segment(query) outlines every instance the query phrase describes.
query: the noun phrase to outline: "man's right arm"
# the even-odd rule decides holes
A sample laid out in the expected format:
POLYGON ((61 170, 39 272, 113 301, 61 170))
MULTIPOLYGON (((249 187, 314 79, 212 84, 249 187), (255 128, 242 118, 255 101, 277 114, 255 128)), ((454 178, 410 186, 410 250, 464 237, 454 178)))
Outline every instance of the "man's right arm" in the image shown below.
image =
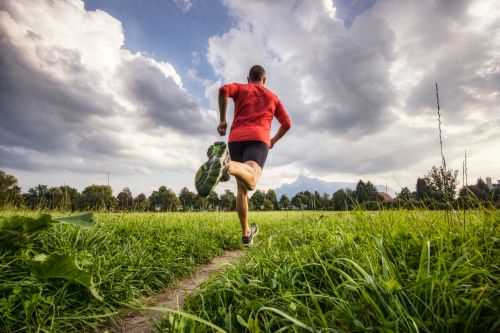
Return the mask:
POLYGON ((228 97, 224 92, 222 86, 219 90, 218 102, 219 106, 220 121, 217 130, 220 135, 223 136, 226 134, 227 126, 226 116, 227 110, 227 105, 228 97))
POLYGON ((226 118, 227 110, 228 97, 234 98, 238 92, 238 85, 234 83, 232 84, 227 84, 220 87, 219 92, 218 99, 219 109, 220 121, 217 130, 222 137, 226 134, 227 126, 227 122, 226 118))

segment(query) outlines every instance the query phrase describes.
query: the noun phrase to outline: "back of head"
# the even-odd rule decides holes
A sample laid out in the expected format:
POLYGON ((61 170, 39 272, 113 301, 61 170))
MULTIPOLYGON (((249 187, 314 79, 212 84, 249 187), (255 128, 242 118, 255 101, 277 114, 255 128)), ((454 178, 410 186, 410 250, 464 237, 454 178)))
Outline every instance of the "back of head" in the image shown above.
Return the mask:
POLYGON ((258 82, 264 80, 266 75, 265 69, 260 65, 255 65, 251 67, 249 72, 248 79, 251 82, 258 82))

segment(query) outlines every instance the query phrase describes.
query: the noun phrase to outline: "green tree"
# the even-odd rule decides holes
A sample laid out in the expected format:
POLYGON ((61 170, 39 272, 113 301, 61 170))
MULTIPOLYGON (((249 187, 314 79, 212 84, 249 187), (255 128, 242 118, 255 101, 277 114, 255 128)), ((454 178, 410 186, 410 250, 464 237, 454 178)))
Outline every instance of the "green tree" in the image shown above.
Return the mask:
POLYGON ((352 190, 346 187, 345 192, 347 198, 346 202, 347 206, 348 211, 349 210, 353 209, 355 202, 356 198, 355 197, 355 192, 352 190))
POLYGON ((489 188, 482 178, 479 178, 476 183, 475 188, 475 193, 477 198, 483 202, 491 201, 490 200, 490 190, 489 188))
POLYGON ((170 189, 164 186, 160 186, 159 191, 153 191, 149 198, 150 206, 152 210, 161 211, 174 211, 178 209, 180 205, 180 201, 175 193, 170 189))
POLYGON ((500 186, 498 186, 491 192, 493 192, 492 195, 493 200, 495 203, 497 208, 500 208, 500 186))
POLYGON ((321 209, 327 210, 332 208, 330 196, 328 193, 324 193, 321 198, 320 200, 321 202, 321 209))
POLYGON ((264 209, 264 201, 266 197, 264 192, 260 191, 261 190, 256 190, 253 194, 250 199, 250 203, 251 209, 257 210, 261 210, 264 209))
POLYGON ((7 174, 4 171, 0 170, 0 207, 4 206, 9 205, 16 207, 22 206, 23 199, 20 188, 18 185, 18 181, 15 176, 7 174))
POLYGON ((185 211, 189 210, 193 210, 194 206, 195 193, 191 192, 187 187, 183 187, 185 188, 182 188, 179 194, 179 199, 181 203, 183 211, 184 210, 185 211))
POLYGON ((48 186, 39 184, 35 187, 29 189, 28 192, 24 196, 24 200, 27 206, 31 209, 44 209, 48 208, 48 186))
POLYGON ((321 210, 323 206, 322 205, 322 199, 320 194, 318 191, 314 191, 313 195, 312 193, 311 196, 311 202, 310 209, 315 210, 321 210))
POLYGON ((218 195, 215 191, 211 191, 208 196, 207 199, 207 204, 209 209, 216 210, 218 209, 220 205, 220 201, 218 195))
MULTIPOLYGON (((24 200, 23 196, 21 192, 21 188, 19 186, 15 185, 7 192, 7 202, 10 206, 14 207, 19 208, 24 206, 24 200)), ((2 206, 1 204, 0 207, 2 206)))
POLYGON ((141 193, 133 200, 133 209, 136 211, 143 212, 147 210, 149 206, 149 202, 145 194, 141 193))
POLYGON ((63 210, 64 208, 64 194, 60 187, 52 187, 48 189, 47 194, 47 203, 46 208, 54 210, 56 209, 59 210, 63 210))
POLYGON ((117 196, 117 205, 119 210, 128 211, 132 210, 133 206, 133 196, 129 188, 125 187, 117 196))
POLYGON ((222 209, 225 210, 234 210, 236 207, 236 198, 233 192, 229 190, 225 190, 224 195, 223 193, 220 197, 220 204, 222 209))
POLYGON ((437 167, 433 166, 430 171, 426 177, 426 180, 431 189, 432 193, 432 199, 440 203, 444 203, 448 204, 453 202, 455 197, 456 191, 457 179, 458 171, 447 170, 442 167, 437 167))
POLYGON ((269 211, 274 209, 274 205, 272 201, 267 198, 265 198, 264 201, 263 206, 264 210, 269 211))
POLYGON ((404 202, 412 199, 412 194, 408 187, 403 187, 400 192, 396 195, 396 200, 404 202))
POLYGON ((60 209, 65 210, 69 210, 74 211, 79 210, 80 201, 80 197, 81 195, 78 190, 69 186, 65 185, 59 187, 61 191, 63 196, 61 205, 60 209))
POLYGON ((367 194, 365 183, 361 180, 359 180, 356 186, 355 192, 355 196, 358 203, 362 203, 366 201, 368 201, 368 192, 367 194))
POLYGON ((303 192, 297 192, 292 198, 291 202, 293 206, 299 209, 303 209, 306 208, 305 205, 307 198, 304 197, 303 192))
POLYGON ((315 204, 314 201, 314 196, 310 191, 306 190, 307 191, 302 192, 302 201, 305 206, 305 209, 310 210, 314 209, 315 204))
POLYGON ((110 210, 114 207, 115 203, 115 199, 112 194, 112 188, 107 185, 90 185, 85 188, 82 192, 81 199, 81 208, 85 210, 110 210))
POLYGON ((480 203, 476 195, 477 190, 475 185, 471 185, 471 186, 462 187, 459 192, 457 201, 460 208, 474 208, 478 207, 480 203))
POLYGON ((290 207, 290 200, 287 195, 283 194, 280 198, 279 203, 279 208, 283 210, 289 209, 290 207))
POLYGON ((339 189, 332 195, 332 199, 333 207, 335 210, 340 211, 348 210, 351 205, 351 204, 347 195, 344 189, 339 189))
MULTIPOLYGON (((208 203, 208 196, 207 198, 200 196, 196 194, 193 203, 193 208, 196 210, 202 210, 207 209, 208 203)), ((210 193, 209 196, 210 198, 210 193)), ((218 200, 218 197, 217 198, 218 200)))
MULTIPOLYGON (((265 195, 265 199, 269 200, 271 202, 272 206, 273 207, 269 210, 277 210, 278 208, 278 202, 276 193, 273 189, 269 189, 266 193, 265 195)), ((264 204, 265 206, 265 203, 264 204)))
POLYGON ((309 191, 302 191, 297 193, 291 198, 292 205, 300 209, 304 209, 309 210, 315 209, 317 203, 316 201, 317 199, 314 194, 309 191))
POLYGON ((355 196, 358 203, 363 203, 369 201, 373 201, 377 200, 377 190, 373 184, 369 181, 365 183, 361 180, 357 183, 355 191, 355 196))
POLYGON ((167 207, 169 211, 177 211, 181 205, 180 201, 177 196, 175 192, 171 190, 169 190, 167 198, 167 207))
POLYGON ((490 190, 487 185, 483 180, 484 179, 479 178, 475 185, 470 185, 462 188, 459 192, 459 202, 462 207, 465 205, 465 207, 470 208, 477 207, 481 204, 488 202, 496 202, 495 191, 490 190))
POLYGON ((420 201, 424 201, 432 197, 432 190, 428 183, 428 179, 426 178, 417 178, 416 189, 416 199, 420 201))
POLYGON ((378 191, 374 184, 369 181, 367 181, 365 185, 366 192, 368 195, 368 200, 371 201, 376 201, 378 197, 378 191))

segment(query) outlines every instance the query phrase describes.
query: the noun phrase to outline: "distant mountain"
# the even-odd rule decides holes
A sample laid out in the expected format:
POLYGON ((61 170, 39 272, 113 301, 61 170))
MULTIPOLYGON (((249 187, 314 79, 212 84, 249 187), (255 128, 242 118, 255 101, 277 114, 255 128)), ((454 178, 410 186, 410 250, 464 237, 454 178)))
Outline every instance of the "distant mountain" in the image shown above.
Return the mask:
MULTIPOLYGON (((344 189, 348 188, 354 190, 357 183, 351 182, 330 182, 315 178, 299 175, 296 180, 291 183, 283 184, 275 190, 278 196, 285 194, 290 198, 294 196, 296 193, 307 190, 311 192, 317 191, 322 194, 325 193, 332 194, 340 189, 344 189)), ((378 191, 385 192, 386 188, 382 185, 375 185, 378 191)), ((391 194, 393 190, 388 189, 389 194, 391 194)))

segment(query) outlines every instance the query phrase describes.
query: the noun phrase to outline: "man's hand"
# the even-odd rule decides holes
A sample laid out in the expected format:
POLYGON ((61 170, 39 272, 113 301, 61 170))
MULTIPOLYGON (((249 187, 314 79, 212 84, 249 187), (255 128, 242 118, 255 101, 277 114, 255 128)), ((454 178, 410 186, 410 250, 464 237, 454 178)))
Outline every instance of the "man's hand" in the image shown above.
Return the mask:
POLYGON ((281 125, 276 134, 272 138, 270 144, 270 148, 271 150, 274 146, 283 136, 289 129, 291 127, 287 126, 281 125))
POLYGON ((224 136, 226 134, 227 126, 227 122, 225 121, 221 121, 218 126, 217 129, 218 133, 222 136, 224 136))

